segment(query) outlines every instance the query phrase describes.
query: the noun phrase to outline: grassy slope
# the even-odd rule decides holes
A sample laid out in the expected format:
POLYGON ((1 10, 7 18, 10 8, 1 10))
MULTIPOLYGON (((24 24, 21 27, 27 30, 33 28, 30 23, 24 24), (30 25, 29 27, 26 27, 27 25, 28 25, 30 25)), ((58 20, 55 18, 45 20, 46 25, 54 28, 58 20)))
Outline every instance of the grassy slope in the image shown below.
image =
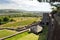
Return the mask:
POLYGON ((0 30, 0 38, 8 36, 13 34, 17 32, 9 30, 8 30, 0 30))

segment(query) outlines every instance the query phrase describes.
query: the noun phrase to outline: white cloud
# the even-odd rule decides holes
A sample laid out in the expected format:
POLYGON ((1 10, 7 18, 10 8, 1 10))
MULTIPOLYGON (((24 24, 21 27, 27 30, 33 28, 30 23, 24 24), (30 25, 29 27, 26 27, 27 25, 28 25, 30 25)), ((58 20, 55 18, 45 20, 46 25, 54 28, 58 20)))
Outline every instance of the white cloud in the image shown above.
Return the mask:
POLYGON ((51 11, 50 7, 51 9, 51 6, 47 3, 40 3, 36 0, 31 1, 33 0, 9 0, 14 3, 6 4, 0 4, 0 9, 22 9, 30 11, 51 11))

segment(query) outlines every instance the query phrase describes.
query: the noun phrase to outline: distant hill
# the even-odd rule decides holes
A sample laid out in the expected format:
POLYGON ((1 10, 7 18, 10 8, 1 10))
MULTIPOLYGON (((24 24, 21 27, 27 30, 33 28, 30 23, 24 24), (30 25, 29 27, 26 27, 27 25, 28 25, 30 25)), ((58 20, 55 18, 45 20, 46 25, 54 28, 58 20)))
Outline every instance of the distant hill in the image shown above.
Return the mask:
MULTIPOLYGON (((17 13, 21 12, 21 10, 16 9, 17 10, 13 9, 0 9, 0 13, 17 13)), ((24 11, 23 9, 22 12, 23 11, 24 11)))
POLYGON ((39 12, 40 11, 28 11, 24 10, 14 9, 0 9, 0 14, 5 13, 15 13, 13 14, 17 13, 21 13, 25 14, 30 13, 31 14, 38 15, 42 16, 44 14, 39 12))

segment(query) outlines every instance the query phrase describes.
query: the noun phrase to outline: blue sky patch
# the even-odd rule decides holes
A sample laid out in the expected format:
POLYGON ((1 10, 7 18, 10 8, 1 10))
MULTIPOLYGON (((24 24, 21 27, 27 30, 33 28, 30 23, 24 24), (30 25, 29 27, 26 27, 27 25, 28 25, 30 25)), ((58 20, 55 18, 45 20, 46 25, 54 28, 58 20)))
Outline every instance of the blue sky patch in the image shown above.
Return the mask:
POLYGON ((0 0, 0 4, 7 4, 12 2, 8 0, 0 0))

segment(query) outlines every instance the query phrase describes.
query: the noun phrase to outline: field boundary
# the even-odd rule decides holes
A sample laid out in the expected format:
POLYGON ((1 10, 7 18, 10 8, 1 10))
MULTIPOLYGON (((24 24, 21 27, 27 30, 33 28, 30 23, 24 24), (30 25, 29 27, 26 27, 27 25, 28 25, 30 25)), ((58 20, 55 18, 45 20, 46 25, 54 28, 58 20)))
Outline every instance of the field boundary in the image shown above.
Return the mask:
POLYGON ((1 38, 0 39, 1 40, 2 40, 12 37, 24 32, 28 31, 30 29, 27 29, 16 33, 12 35, 1 38))
POLYGON ((17 30, 20 31, 12 35, 1 38, 0 39, 1 40, 2 40, 15 36, 26 31, 29 31, 29 28, 33 27, 31 26, 35 26, 41 23, 40 22, 40 21, 36 23, 33 23, 30 25, 23 27, 22 30, 17 30))

